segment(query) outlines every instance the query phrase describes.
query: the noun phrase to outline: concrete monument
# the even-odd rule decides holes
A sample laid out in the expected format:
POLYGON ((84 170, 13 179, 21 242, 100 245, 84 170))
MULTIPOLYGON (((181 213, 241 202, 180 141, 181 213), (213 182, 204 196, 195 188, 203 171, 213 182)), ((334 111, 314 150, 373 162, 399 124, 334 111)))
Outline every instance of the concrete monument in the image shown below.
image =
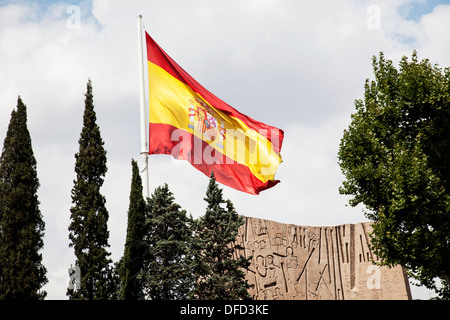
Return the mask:
POLYGON ((267 220, 245 217, 245 224, 240 228, 235 247, 236 256, 252 257, 250 266, 246 273, 246 278, 251 286, 249 292, 254 299, 261 300, 310 300, 411 299, 408 279, 400 265, 391 268, 378 266, 372 263, 378 259, 369 246, 371 227, 370 223, 347 224, 335 226, 302 226, 279 223, 267 220))

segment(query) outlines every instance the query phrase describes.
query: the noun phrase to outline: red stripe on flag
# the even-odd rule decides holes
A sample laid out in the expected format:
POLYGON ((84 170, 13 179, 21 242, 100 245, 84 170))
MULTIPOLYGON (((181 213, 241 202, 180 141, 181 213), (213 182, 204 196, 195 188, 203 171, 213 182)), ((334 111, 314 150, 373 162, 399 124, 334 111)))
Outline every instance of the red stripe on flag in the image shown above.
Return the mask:
POLYGON ((171 155, 177 159, 189 161, 194 167, 209 177, 213 169, 217 181, 232 188, 252 194, 258 194, 262 191, 272 187, 279 183, 279 180, 270 180, 265 183, 255 177, 251 171, 247 166, 235 162, 215 149, 209 146, 209 144, 186 131, 167 124, 154 123, 150 123, 150 133, 149 154, 164 154, 171 155))

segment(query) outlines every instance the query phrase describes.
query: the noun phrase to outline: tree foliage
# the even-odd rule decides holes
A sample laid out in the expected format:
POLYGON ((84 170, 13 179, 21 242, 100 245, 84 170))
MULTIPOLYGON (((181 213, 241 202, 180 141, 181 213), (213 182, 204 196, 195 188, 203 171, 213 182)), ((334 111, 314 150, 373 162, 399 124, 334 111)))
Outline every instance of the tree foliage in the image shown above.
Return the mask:
POLYGON ((384 265, 402 264, 420 284, 436 290, 444 298, 449 298, 450 269, 450 68, 443 70, 426 59, 419 61, 415 51, 410 61, 406 56, 401 59, 398 71, 391 61, 386 59, 382 53, 373 59, 374 81, 366 80, 364 98, 355 102, 356 111, 352 116, 352 121, 342 138, 338 155, 340 166, 346 178, 339 193, 353 196, 349 203, 354 206, 362 202, 368 210, 365 215, 374 221, 372 239, 372 245, 384 265), (443 285, 439 290, 433 282, 436 277, 443 280, 443 285))
POLYGON ((71 299, 106 299, 111 297, 112 291, 111 285, 112 271, 110 266, 111 260, 107 257, 111 254, 107 251, 109 234, 107 226, 109 215, 105 205, 105 198, 100 191, 107 169, 106 160, 106 152, 99 127, 96 123, 96 114, 94 110, 92 87, 90 79, 87 84, 87 92, 85 96, 85 107, 83 119, 83 126, 79 142, 79 151, 75 155, 75 167, 76 177, 72 191, 71 222, 69 226, 69 232, 70 246, 74 248, 76 259, 76 264, 80 268, 81 278, 81 289, 77 291, 68 290, 68 294, 71 299))
POLYGON ((239 227, 244 224, 243 217, 237 214, 231 201, 223 199, 222 191, 217 184, 212 171, 211 177, 204 200, 207 202, 207 206, 206 213, 196 221, 194 243, 194 248, 195 258, 193 262, 193 269, 198 278, 195 288, 192 293, 194 298, 204 300, 229 300, 250 299, 248 292, 249 285, 245 278, 245 274, 243 270, 247 268, 250 264, 249 260, 242 256, 236 259, 233 257, 235 249, 233 245, 235 242, 239 227))
POLYGON ((148 213, 147 206, 142 194, 143 188, 138 166, 136 161, 132 159, 132 177, 129 201, 127 232, 124 254, 120 267, 121 281, 121 299, 128 300, 140 300, 144 299, 142 280, 139 277, 140 272, 144 265, 144 257, 146 253, 146 244, 144 240, 145 234, 145 224, 148 213))
POLYGON ((146 223, 146 232, 145 239, 147 246, 145 256, 144 267, 141 274, 143 280, 145 293, 148 298, 154 300, 174 300, 187 299, 190 292, 194 284, 195 277, 190 267, 190 263, 192 255, 191 247, 192 237, 192 218, 186 215, 186 211, 181 209, 180 205, 176 203, 174 197, 166 184, 155 189, 155 191, 149 199, 149 214, 146 223))
POLYGON ((0 160, 0 299, 14 299, 18 300, 43 299, 47 294, 42 288, 47 282, 46 269, 42 263, 42 256, 39 252, 43 247, 43 240, 45 225, 39 207, 39 202, 37 193, 39 186, 37 174, 37 163, 33 152, 30 134, 27 125, 27 109, 19 96, 16 110, 12 111, 11 117, 0 160))

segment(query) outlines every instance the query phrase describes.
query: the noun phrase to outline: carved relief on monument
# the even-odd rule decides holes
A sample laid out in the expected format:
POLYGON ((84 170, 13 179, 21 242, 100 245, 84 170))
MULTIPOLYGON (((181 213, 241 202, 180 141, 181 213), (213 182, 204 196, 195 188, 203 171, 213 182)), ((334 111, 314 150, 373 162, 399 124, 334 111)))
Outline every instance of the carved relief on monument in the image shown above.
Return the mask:
POLYGON ((261 300, 311 300, 388 299, 410 299, 409 284, 402 268, 398 266, 390 268, 377 266, 370 262, 378 259, 368 246, 371 228, 370 223, 349 224, 336 226, 309 227, 284 224, 266 220, 246 217, 245 223, 240 229, 237 237, 235 255, 240 256, 251 257, 251 263, 246 273, 246 278, 251 286, 249 292, 254 299, 261 300))

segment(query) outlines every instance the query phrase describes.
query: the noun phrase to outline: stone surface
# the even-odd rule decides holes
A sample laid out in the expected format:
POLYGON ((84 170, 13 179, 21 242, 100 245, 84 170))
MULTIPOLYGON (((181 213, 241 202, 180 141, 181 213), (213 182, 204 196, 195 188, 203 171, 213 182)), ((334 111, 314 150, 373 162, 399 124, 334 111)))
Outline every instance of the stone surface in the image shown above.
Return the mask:
POLYGON ((240 229, 235 246, 235 252, 236 256, 252 257, 249 269, 246 273, 246 278, 251 286, 249 293, 254 299, 263 300, 308 300, 407 299, 411 299, 409 283, 402 267, 396 266, 391 268, 375 266, 372 262, 378 259, 368 246, 371 229, 370 223, 347 224, 335 226, 302 226, 286 224, 255 218, 245 217, 245 223, 240 229))

